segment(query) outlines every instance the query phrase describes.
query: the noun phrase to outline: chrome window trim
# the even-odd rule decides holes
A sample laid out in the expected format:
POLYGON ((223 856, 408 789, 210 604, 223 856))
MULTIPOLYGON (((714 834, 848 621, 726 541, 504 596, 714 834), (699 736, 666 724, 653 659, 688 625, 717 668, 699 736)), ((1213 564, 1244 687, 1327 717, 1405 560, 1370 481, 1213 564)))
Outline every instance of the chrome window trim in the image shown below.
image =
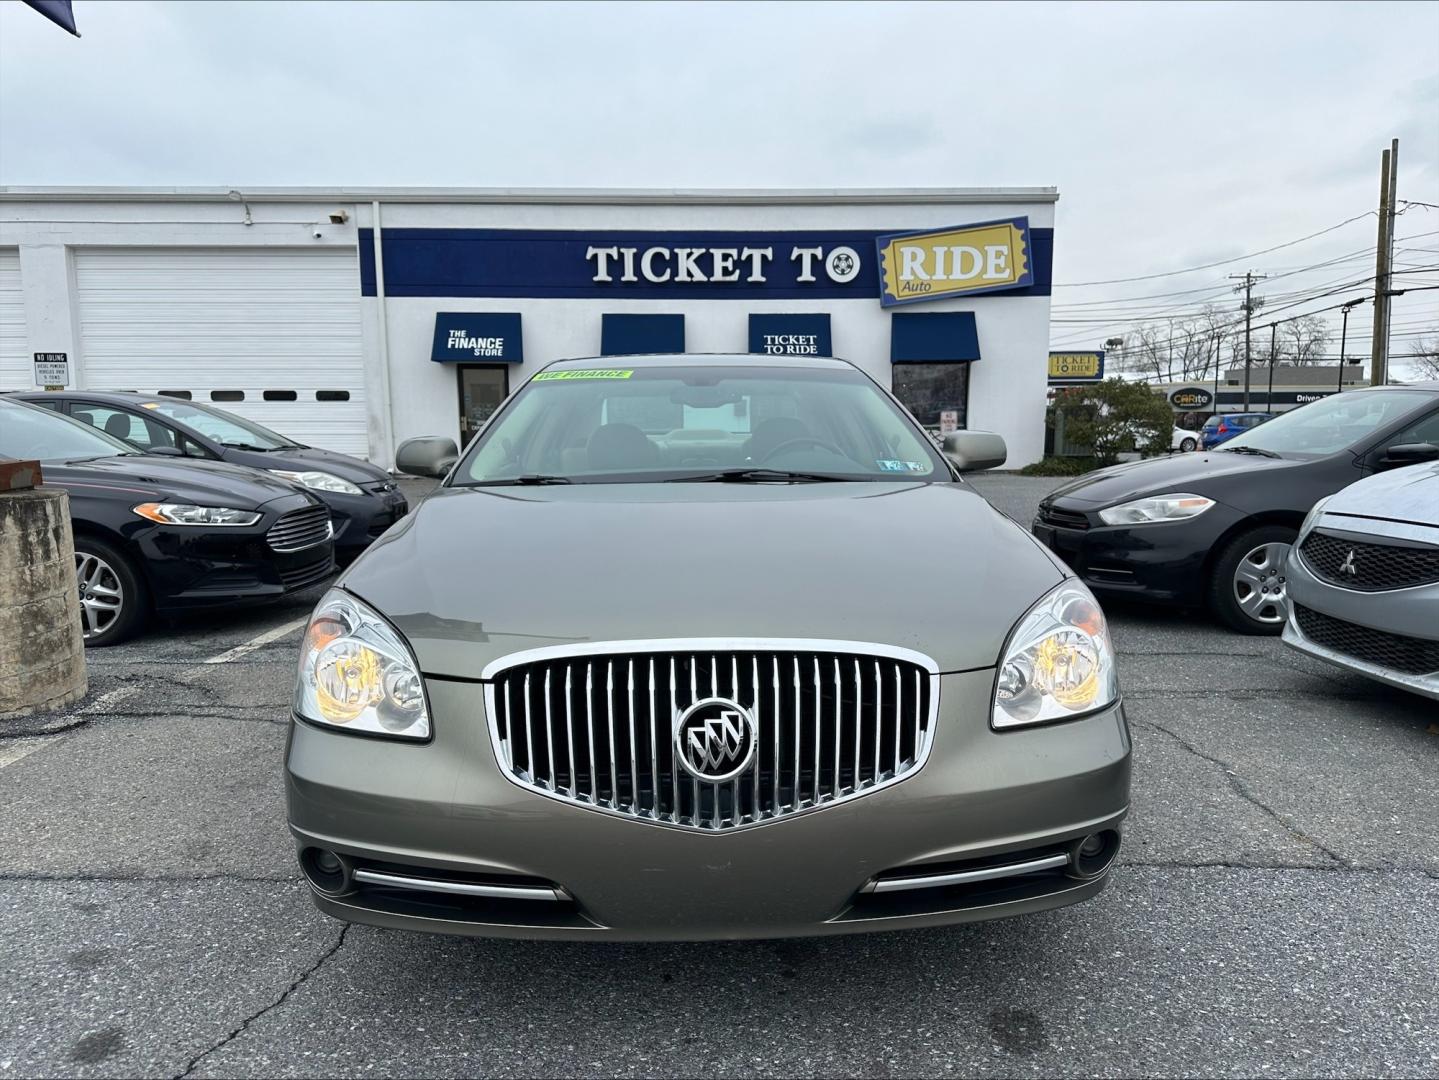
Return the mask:
POLYGON ((916 776, 929 760, 935 737, 939 714, 941 679, 940 667, 931 657, 910 649, 877 643, 805 638, 729 638, 725 637, 615 640, 542 647, 509 654, 487 664, 481 671, 484 717, 497 770, 512 784, 527 793, 555 800, 578 811, 596 813, 646 826, 668 829, 690 835, 723 836, 777 824, 868 796, 916 776), (830 798, 772 817, 715 828, 669 822, 569 797, 565 792, 549 790, 523 781, 509 768, 507 751, 498 733, 495 695, 496 677, 512 668, 543 661, 633 653, 678 653, 693 652, 727 652, 845 653, 908 662, 929 672, 929 706, 923 742, 912 768, 903 774, 836 798, 830 798))

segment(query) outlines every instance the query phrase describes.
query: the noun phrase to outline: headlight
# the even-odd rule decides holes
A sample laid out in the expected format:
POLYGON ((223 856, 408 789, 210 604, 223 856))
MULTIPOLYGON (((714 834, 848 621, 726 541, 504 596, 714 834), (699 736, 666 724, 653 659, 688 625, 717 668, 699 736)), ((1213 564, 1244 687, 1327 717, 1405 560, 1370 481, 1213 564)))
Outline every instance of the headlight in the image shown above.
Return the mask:
POLYGON ((1104 524, 1114 525, 1180 521, 1197 516, 1214 505, 1214 501, 1202 496, 1185 493, 1176 493, 1142 498, 1098 511, 1099 515, 1104 524))
POLYGON ((427 740, 430 726, 418 664, 398 633, 373 609, 338 588, 326 594, 313 613, 302 643, 294 707, 297 714, 309 721, 355 731, 427 740))
POLYGON ((1333 496, 1327 496, 1315 503, 1304 520, 1299 533, 1300 539, 1308 534, 1324 510, 1325 506, 1333 496))
POLYGON ((270 469, 272 473, 307 488, 315 490, 352 495, 363 495, 362 489, 347 480, 322 471, 293 471, 277 469, 270 469))
POLYGON ((1111 705, 1119 696, 1114 652, 1102 611, 1089 590, 1074 578, 1060 584, 1028 612, 1012 633, 999 668, 991 724, 997 729, 1068 718, 1111 705))
POLYGON ((202 526, 248 526, 257 523, 263 516, 258 512, 231 508, 202 506, 189 504, 145 503, 133 507, 132 511, 138 515, 156 522, 173 525, 202 526))

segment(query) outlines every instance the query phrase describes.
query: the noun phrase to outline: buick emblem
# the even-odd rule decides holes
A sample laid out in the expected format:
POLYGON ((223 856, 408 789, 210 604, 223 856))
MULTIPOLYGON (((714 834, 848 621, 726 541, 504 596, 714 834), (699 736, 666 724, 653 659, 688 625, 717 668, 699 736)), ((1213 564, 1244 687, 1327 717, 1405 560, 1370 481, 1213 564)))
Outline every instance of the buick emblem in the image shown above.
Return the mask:
POLYGON ((1358 572, 1355 563, 1355 549, 1350 549, 1345 558, 1338 568, 1339 572, 1356 578, 1358 572))
POLYGON ((749 710, 731 699, 712 697, 695 702, 680 714, 675 727, 674 750, 680 765, 695 778, 712 784, 733 779, 750 767, 755 756, 757 741, 755 720, 749 710))

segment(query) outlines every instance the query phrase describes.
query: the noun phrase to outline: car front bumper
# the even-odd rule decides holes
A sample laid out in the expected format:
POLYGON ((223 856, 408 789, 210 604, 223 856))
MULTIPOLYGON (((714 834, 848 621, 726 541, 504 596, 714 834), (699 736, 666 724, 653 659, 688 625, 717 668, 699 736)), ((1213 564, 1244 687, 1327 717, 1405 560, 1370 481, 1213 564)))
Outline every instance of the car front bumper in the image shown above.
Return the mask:
POLYGON ((1087 508, 1055 504, 1071 515, 1083 514, 1092 522, 1087 529, 1067 528, 1041 516, 1031 526, 1032 534, 1058 555, 1100 598, 1128 598, 1142 601, 1197 606, 1204 604, 1205 568, 1209 553, 1222 535, 1242 518, 1238 512, 1218 502, 1209 511, 1185 521, 1124 526, 1095 525, 1096 515, 1087 508))
POLYGON ((1358 632, 1355 642, 1363 647, 1365 630, 1375 630, 1387 635, 1399 635, 1414 642, 1439 642, 1439 584, 1385 591, 1368 592, 1339 588, 1321 580, 1311 571, 1295 545, 1287 564, 1289 611, 1281 640, 1296 650, 1383 683, 1439 700, 1439 670, 1428 672, 1403 671, 1389 664, 1357 656, 1317 641, 1304 633, 1297 620, 1295 605, 1306 607, 1358 632))
POLYGON ((343 565, 352 561, 391 526, 409 512, 408 502, 399 490, 392 487, 386 491, 366 491, 361 496, 317 491, 311 493, 330 506, 337 562, 343 565))
POLYGON ((1058 868, 960 885, 874 892, 874 880, 973 871, 1049 858, 1088 835, 1118 829, 1129 805, 1131 743, 1121 704, 1066 723, 995 733, 989 724, 993 669, 942 676, 937 730, 929 760, 904 780, 843 803, 737 830, 710 832, 618 817, 542 795, 510 780, 496 760, 485 717, 481 684, 432 679, 427 682, 434 732, 431 743, 415 744, 344 734, 293 721, 285 760, 290 823, 298 848, 336 852, 350 865, 401 877, 510 884, 553 894, 542 899, 467 899, 432 891, 359 885, 332 896, 311 888, 320 909, 342 919, 404 929, 489 936, 647 940, 683 940, 803 936, 950 924, 1048 909, 1086 899, 1104 888, 1108 874, 1079 881, 1058 868))

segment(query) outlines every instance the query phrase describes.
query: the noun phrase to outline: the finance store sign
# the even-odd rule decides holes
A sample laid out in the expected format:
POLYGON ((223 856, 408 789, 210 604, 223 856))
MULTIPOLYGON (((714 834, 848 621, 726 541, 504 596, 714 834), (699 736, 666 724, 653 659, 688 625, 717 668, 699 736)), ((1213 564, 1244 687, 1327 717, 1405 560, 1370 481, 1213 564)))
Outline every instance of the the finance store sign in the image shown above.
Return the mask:
MULTIPOLYGON (((1054 231, 1032 228, 1024 217, 917 232, 834 230, 782 231, 670 231, 388 228, 383 232, 385 291, 391 297, 439 297, 618 299, 877 299, 886 306, 1004 291, 1012 295, 1049 295, 1054 231)), ((364 295, 377 294, 373 231, 360 230, 361 279, 364 295)))

